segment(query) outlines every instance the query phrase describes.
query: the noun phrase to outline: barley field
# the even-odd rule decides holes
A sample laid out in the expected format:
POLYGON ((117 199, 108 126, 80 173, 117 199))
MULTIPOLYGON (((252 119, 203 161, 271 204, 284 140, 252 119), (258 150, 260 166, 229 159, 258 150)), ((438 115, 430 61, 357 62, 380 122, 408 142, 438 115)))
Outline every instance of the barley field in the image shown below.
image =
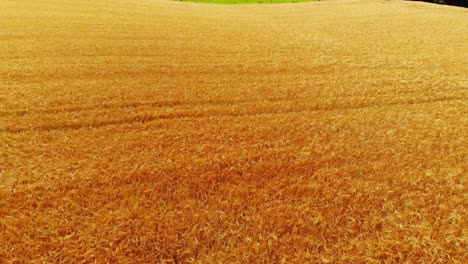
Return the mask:
POLYGON ((10 263, 460 263, 468 262, 468 9, 417 2, 372 0, 337 0, 267 5, 218 5, 159 0, 1 0, 0 9, 0 263, 10 263))

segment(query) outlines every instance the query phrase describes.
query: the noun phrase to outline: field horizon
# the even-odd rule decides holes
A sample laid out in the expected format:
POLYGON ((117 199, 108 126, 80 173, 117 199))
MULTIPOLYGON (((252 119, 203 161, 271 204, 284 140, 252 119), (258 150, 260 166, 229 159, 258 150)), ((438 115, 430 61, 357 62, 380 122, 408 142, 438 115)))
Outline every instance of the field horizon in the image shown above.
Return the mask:
POLYGON ((319 1, 321 0, 176 0, 174 1, 187 2, 203 3, 214 4, 271 4, 290 3, 299 3, 304 2, 319 1))
POLYGON ((355 263, 467 263, 468 246, 468 200, 466 189, 468 177, 468 14, 466 9, 411 1, 336 0, 274 5, 218 5, 159 0, 1 0, 0 5, 0 237, 0 263, 355 263))

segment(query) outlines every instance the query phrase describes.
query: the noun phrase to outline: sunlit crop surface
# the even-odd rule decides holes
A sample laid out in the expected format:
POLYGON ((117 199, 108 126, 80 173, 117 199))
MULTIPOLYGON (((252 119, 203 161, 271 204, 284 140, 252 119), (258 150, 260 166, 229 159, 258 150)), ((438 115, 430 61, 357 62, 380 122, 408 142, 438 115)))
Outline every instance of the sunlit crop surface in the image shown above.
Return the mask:
POLYGON ((157 0, 0 0, 0 262, 72 263, 77 262, 143 263, 166 262, 238 263, 371 262, 466 263, 468 256, 467 168, 468 160, 468 9, 416 2, 359 0, 269 5, 216 5, 157 0))

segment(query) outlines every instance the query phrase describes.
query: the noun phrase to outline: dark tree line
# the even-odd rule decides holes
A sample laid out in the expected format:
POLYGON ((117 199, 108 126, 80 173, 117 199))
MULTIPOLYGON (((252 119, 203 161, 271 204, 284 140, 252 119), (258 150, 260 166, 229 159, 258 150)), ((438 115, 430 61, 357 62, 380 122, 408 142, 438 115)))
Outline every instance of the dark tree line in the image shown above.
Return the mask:
POLYGON ((468 0, 416 0, 419 1, 430 2, 435 3, 451 5, 459 6, 468 7, 468 0))

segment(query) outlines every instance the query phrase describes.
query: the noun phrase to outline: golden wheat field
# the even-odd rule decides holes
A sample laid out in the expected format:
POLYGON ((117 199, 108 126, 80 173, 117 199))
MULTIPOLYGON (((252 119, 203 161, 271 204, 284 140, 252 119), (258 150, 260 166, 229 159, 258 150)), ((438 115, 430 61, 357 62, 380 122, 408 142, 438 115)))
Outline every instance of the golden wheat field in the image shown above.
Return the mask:
POLYGON ((258 5, 217 5, 158 0, 0 0, 0 263, 194 263, 468 263, 468 9, 405 1, 337 0, 292 4, 258 5))

